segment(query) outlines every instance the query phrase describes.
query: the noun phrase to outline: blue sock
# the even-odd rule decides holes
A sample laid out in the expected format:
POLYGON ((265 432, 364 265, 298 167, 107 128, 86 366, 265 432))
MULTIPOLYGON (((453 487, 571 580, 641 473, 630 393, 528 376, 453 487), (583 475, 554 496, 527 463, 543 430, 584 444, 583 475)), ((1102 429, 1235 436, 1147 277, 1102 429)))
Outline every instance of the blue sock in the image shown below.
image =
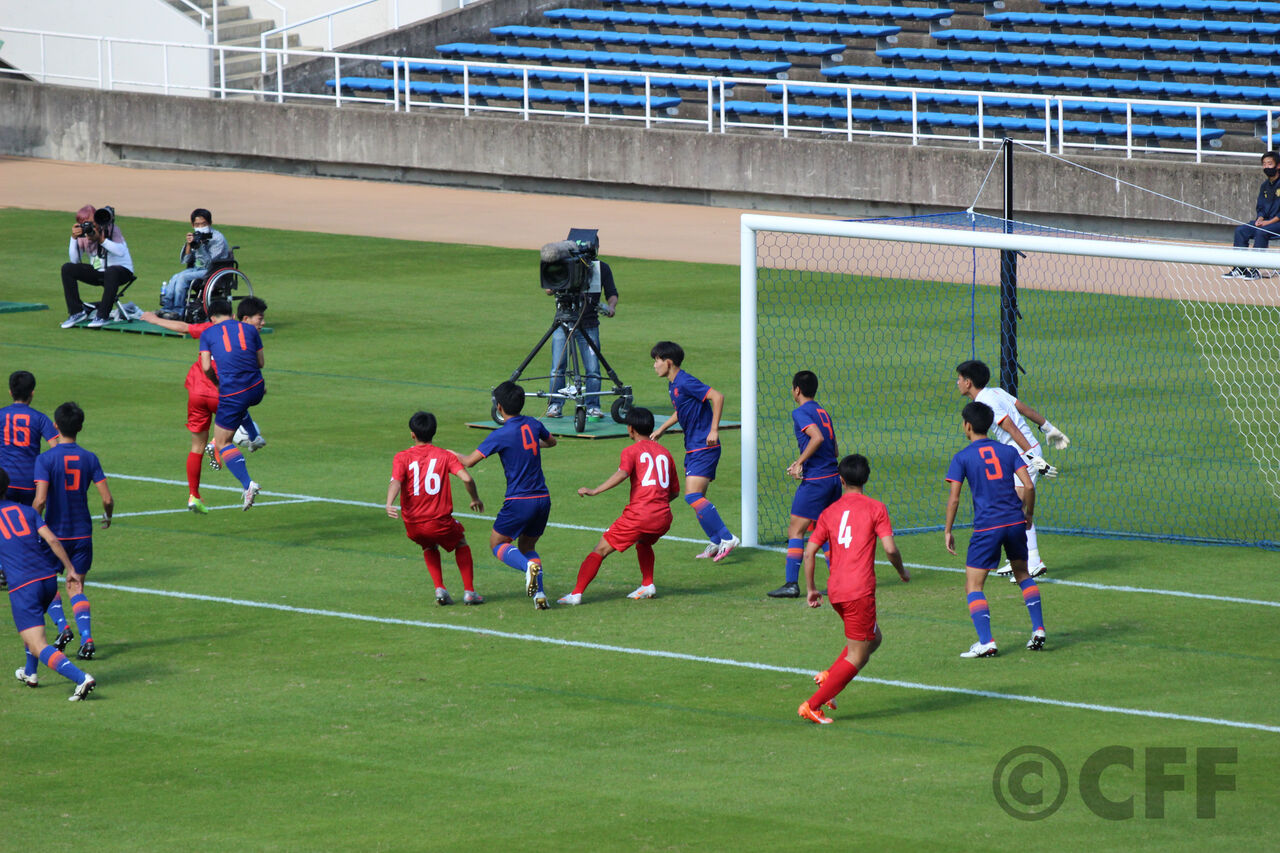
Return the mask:
POLYGON ((698 522, 712 543, 727 541, 733 536, 720 517, 716 508, 702 493, 690 493, 685 496, 685 500, 695 512, 698 522))
POLYGON ((48 615, 53 619, 55 626, 60 633, 66 630, 68 626, 63 607, 60 593, 57 593, 47 610, 48 615))
POLYGON ((82 643, 92 641, 90 608, 89 600, 81 594, 72 597, 71 602, 73 613, 81 639, 82 643))
POLYGON ((40 655, 40 660, 57 673, 77 684, 82 683, 86 677, 84 672, 77 667, 61 652, 57 650, 55 646, 45 646, 40 655))
POLYGON ((988 603, 983 592, 968 593, 967 599, 970 615, 978 635, 979 642, 984 644, 992 642, 991 622, 988 603))
POLYGON ((522 573, 526 571, 529 558, 517 549, 513 543, 501 543, 493 549, 493 553, 500 561, 522 573))
POLYGON ((229 444, 223 448, 221 458, 223 464, 241 484, 243 489, 248 489, 251 483, 251 479, 247 470, 247 466, 242 453, 235 445, 229 444))
POLYGON ((1038 586, 1033 578, 1027 578, 1019 583, 1031 621, 1033 630, 1043 630, 1044 627, 1041 608, 1041 599, 1038 586))
POLYGON ((241 425, 250 441, 259 437, 260 432, 252 418, 246 413, 241 425))
MULTIPOLYGON (((540 557, 537 552, 532 550, 528 552, 525 552, 525 556, 531 561, 536 561, 541 565, 540 557)), ((545 570, 540 572, 537 581, 537 592, 544 592, 543 583, 543 577, 545 574, 545 570)))
POLYGON ((24 671, 27 675, 32 675, 36 673, 39 661, 39 659, 28 650, 26 650, 26 659, 24 671))
POLYGON ((804 540, 800 538, 790 538, 787 543, 787 550, 785 566, 785 582, 789 584, 798 583, 803 554, 803 546, 804 540))

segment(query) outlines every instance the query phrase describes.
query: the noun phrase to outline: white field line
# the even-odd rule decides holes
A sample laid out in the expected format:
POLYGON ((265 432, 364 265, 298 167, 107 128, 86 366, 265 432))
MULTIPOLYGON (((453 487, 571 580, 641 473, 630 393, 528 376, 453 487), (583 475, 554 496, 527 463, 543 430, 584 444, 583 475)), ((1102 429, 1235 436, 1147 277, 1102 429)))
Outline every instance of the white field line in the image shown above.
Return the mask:
MULTIPOLYGON (((309 608, 207 595, 166 591, 95 582, 94 587, 131 593, 164 597, 388 625, 397 625, 455 631, 503 639, 664 659, 806 676, 813 676, 814 670, 665 651, 570 640, 468 626, 373 616, 339 611, 309 608)), ((920 690, 1036 704, 1098 712, 1280 733, 1280 726, 1208 717, 1053 699, 1040 697, 876 678, 863 676, 856 683, 867 683, 912 690, 920 690)))
MULTIPOLYGON (((1161 589, 1065 580, 1042 577, 1036 583, 1102 591, 1158 595, 1210 601, 1280 608, 1280 601, 1265 600, 1161 589)), ((384 505, 379 503, 265 491, 259 495, 284 498, 288 500, 259 503, 254 506, 264 506, 312 502, 336 504, 383 510, 384 505)), ((159 484, 187 486, 185 481, 112 473, 107 476, 120 479, 159 484)), ((963 574, 965 569, 924 564, 905 563, 911 569, 963 574)), ((187 508, 129 513, 114 513, 113 518, 185 513, 187 508)), ((547 527, 601 533, 602 529, 588 526, 549 522, 547 527)), ((663 540, 704 545, 706 540, 667 535, 663 540)), ((237 487, 202 484, 202 489, 240 493, 241 489, 237 487)), ((455 512, 454 517, 492 521, 492 516, 455 512)), ((784 553, 784 548, 762 547, 755 550, 784 553)), ((240 509, 240 504, 209 508, 212 509, 240 509)), ((880 565, 888 565, 881 560, 880 565)))

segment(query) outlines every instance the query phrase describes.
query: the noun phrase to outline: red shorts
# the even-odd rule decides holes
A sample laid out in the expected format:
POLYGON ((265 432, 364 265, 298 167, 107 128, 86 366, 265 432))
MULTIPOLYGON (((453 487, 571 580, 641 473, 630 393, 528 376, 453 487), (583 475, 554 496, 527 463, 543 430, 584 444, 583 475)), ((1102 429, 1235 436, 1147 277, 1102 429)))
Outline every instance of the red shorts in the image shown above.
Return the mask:
POLYGON ((669 529, 672 523, 671 513, 645 515, 625 511, 604 533, 603 537, 608 544, 619 552, 624 552, 634 544, 639 543, 651 545, 657 542, 669 529))
POLYGON ((407 537, 423 548, 435 546, 443 549, 448 552, 453 552, 464 537, 464 528, 454 518, 450 517, 443 521, 434 521, 429 524, 405 523, 407 537))
POLYGON ((192 433, 207 431, 211 425, 218 405, 218 396, 212 396, 196 395, 188 393, 188 413, 187 428, 192 433))
POLYGON ((876 632, 876 604, 874 594, 849 601, 831 602, 831 606, 843 619, 846 639, 853 641, 874 641, 876 632))

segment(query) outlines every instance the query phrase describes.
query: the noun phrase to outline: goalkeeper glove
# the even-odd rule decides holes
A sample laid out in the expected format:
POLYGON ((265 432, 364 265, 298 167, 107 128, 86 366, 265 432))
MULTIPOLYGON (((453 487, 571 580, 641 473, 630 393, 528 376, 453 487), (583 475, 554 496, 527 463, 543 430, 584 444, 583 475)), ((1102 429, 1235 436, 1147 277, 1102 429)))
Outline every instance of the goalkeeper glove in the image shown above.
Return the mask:
POLYGON ((1046 443, 1054 449, 1059 450, 1065 449, 1070 445, 1070 441, 1069 437, 1046 420, 1040 428, 1046 437, 1046 443))
POLYGON ((1033 456, 1028 460, 1028 467, 1038 474, 1047 478, 1055 478, 1058 474, 1058 469, 1050 464, 1041 457, 1033 456))

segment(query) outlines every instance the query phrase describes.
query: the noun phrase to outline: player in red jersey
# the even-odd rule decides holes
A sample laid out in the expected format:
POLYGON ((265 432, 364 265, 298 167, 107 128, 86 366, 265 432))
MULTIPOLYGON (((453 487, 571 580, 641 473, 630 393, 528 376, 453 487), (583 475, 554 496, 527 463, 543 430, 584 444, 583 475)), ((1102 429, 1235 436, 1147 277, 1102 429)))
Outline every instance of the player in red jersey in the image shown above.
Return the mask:
POLYGON ((815 723, 827 724, 833 721, 822 712, 823 705, 835 710, 834 699, 867 663, 883 640, 876 618, 874 559, 877 539, 903 582, 908 582, 910 577, 895 543, 886 505, 863 494, 862 488, 869 478, 870 468, 866 457, 855 454, 843 458, 839 464, 843 495, 822 512, 805 548, 803 559, 809 607, 818 608, 823 596, 817 591, 814 580, 816 554, 826 542, 830 542, 830 573, 828 591, 831 606, 842 616, 847 645, 831 666, 814 677, 819 689, 797 709, 799 716, 815 723))
MULTIPOLYGON (((185 384, 188 394, 188 406, 187 427, 191 434, 191 448, 187 457, 186 470, 189 489, 188 510, 198 513, 210 512, 200 496, 200 486, 202 462, 208 446, 209 432, 218 403, 218 390, 201 369, 198 356, 186 375, 185 384)), ((204 330, 231 318, 232 314, 231 303, 220 300, 210 302, 209 322, 192 324, 163 318, 150 311, 143 312, 141 320, 198 339, 204 330)))
POLYGON ((661 444, 648 438, 654 431, 654 418, 650 409, 633 408, 626 415, 628 434, 634 443, 622 451, 618 470, 596 488, 578 488, 579 497, 594 496, 613 488, 629 478, 631 482, 629 501, 621 516, 604 532, 594 550, 582 562, 573 592, 559 599, 559 604, 580 605, 583 592, 596 575, 604 558, 616 551, 624 551, 635 543, 642 578, 640 586, 626 597, 633 599, 653 598, 656 592, 653 578, 655 555, 652 547, 671 527, 672 517, 669 504, 679 493, 679 483, 673 458, 661 444))
POLYGON ((464 605, 480 605, 485 600, 474 590, 472 553, 464 535, 464 528, 452 516, 453 504, 449 474, 458 475, 470 497, 470 508, 476 512, 484 510, 475 481, 463 467, 456 453, 432 445, 438 422, 433 414, 420 410, 411 417, 409 425, 414 438, 413 446, 396 454, 386 500, 386 514, 392 518, 403 518, 407 537, 422 547, 424 560, 435 586, 435 600, 440 606, 453 603, 444 583, 439 548, 454 552, 464 587, 464 605), (394 506, 399 497, 400 507, 394 506))

